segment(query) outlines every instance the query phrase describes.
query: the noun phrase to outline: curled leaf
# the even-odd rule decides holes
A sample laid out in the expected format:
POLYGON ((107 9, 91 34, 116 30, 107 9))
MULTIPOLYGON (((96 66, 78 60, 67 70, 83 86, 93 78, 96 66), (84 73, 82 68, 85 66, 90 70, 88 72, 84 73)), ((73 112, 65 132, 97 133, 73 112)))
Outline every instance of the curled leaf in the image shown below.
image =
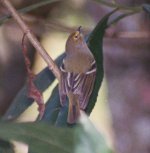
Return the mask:
POLYGON ((28 95, 26 95, 30 98, 34 99, 37 103, 39 107, 38 109, 39 111, 40 116, 39 119, 41 119, 44 113, 45 107, 43 98, 42 94, 35 85, 34 83, 34 79, 35 77, 33 73, 30 68, 31 67, 31 63, 28 57, 27 52, 27 48, 25 44, 25 42, 26 32, 23 36, 22 41, 22 45, 23 53, 25 61, 25 63, 28 75, 28 95))

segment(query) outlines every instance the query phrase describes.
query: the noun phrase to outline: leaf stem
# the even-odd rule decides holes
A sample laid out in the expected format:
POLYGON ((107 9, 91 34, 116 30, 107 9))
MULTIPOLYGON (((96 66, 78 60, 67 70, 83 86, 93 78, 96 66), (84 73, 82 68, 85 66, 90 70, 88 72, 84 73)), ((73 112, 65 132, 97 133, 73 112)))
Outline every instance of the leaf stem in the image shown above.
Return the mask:
POLYGON ((41 45, 35 36, 30 29, 24 22, 20 15, 18 14, 16 10, 9 1, 10 0, 1 0, 1 2, 10 12, 12 16, 16 21, 19 25, 24 33, 26 33, 27 38, 28 38, 31 43, 36 49, 41 56, 47 64, 50 70, 51 70, 58 80, 60 80, 60 71, 56 64, 55 64, 53 60, 46 51, 41 45))

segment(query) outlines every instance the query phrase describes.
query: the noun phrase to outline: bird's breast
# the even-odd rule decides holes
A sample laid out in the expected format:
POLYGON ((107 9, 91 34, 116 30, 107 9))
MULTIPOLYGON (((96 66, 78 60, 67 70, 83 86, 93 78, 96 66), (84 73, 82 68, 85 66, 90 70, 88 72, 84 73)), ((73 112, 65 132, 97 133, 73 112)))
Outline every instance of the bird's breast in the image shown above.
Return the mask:
POLYGON ((81 54, 80 56, 66 57, 66 59, 64 59, 64 66, 66 71, 76 73, 85 73, 90 69, 91 65, 91 63, 92 63, 94 59, 91 58, 91 57, 84 55, 81 54))

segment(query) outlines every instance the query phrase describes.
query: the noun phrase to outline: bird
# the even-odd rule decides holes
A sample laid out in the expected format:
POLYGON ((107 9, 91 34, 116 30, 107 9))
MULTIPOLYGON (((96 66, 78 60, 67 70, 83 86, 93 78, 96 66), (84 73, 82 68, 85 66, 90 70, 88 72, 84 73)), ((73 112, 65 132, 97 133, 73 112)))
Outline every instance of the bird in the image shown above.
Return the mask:
POLYGON ((68 97, 69 103, 68 112, 67 123, 72 124, 76 123, 80 115, 80 110, 84 111, 87 107, 90 96, 93 90, 95 80, 96 76, 96 63, 93 55, 87 45, 84 38, 83 34, 81 30, 81 26, 79 27, 78 27, 76 31, 72 32, 69 36, 66 43, 65 52, 65 56, 62 63, 60 67, 61 76, 60 79, 59 88, 60 102, 62 106, 64 106, 66 101, 66 97, 68 97))

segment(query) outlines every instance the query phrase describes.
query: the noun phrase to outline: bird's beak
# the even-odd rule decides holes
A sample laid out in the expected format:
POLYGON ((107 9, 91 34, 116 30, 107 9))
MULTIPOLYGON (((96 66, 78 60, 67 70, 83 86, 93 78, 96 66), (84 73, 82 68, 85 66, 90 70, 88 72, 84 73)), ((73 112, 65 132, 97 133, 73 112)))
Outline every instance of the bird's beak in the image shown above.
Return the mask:
POLYGON ((81 35, 81 30, 82 26, 79 26, 77 30, 81 35))
POLYGON ((81 30, 81 26, 79 27, 78 28, 75 33, 74 35, 74 39, 75 41, 79 39, 80 38, 82 34, 81 30))

